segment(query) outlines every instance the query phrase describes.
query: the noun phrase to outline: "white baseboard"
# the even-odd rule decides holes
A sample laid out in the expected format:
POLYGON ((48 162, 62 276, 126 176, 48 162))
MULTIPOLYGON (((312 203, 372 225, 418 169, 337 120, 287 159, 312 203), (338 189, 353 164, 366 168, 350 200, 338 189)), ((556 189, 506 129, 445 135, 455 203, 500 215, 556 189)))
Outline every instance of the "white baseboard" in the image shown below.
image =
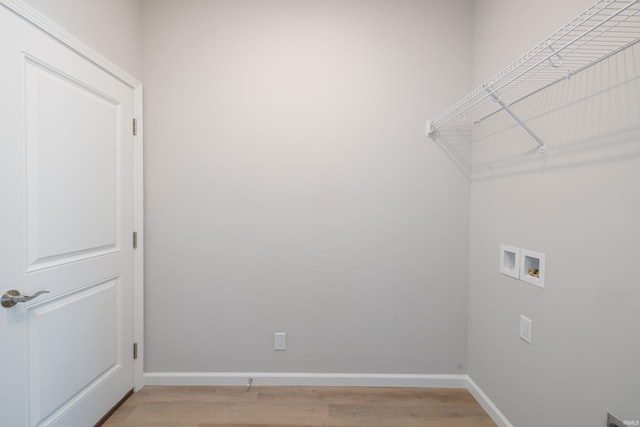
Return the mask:
POLYGON ((429 375, 397 374, 355 374, 333 373, 327 374, 305 373, 257 373, 241 372, 237 373, 221 372, 149 372, 144 374, 145 380, 145 385, 203 385, 226 386, 246 386, 251 377, 253 386, 335 386, 404 387, 462 388, 467 388, 467 375, 429 375))
POLYGON ((499 409, 468 375, 388 374, 350 374, 338 373, 328 374, 306 373, 236 372, 148 372, 144 374, 144 385, 186 385, 231 386, 247 386, 251 377, 253 386, 338 386, 361 387, 411 387, 434 388, 466 388, 499 427, 514 427, 499 409))
POLYGON ((498 408, 470 377, 466 377, 468 383, 467 388, 473 396, 492 419, 499 427, 513 427, 513 426, 503 413, 498 408))

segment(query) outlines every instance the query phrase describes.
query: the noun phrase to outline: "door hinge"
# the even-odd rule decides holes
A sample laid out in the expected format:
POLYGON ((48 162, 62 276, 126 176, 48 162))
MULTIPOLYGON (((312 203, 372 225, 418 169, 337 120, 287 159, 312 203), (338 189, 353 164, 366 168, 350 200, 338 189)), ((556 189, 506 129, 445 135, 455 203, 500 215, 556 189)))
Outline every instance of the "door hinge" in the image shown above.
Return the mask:
POLYGON ((133 358, 135 361, 138 357, 138 343, 133 343, 133 358))
POLYGON ((133 235, 133 248, 136 249, 137 249, 138 243, 137 231, 136 233, 134 230, 133 235))
POLYGON ((134 136, 138 135, 137 134, 137 119, 135 118, 133 118, 132 123, 132 131, 134 136))

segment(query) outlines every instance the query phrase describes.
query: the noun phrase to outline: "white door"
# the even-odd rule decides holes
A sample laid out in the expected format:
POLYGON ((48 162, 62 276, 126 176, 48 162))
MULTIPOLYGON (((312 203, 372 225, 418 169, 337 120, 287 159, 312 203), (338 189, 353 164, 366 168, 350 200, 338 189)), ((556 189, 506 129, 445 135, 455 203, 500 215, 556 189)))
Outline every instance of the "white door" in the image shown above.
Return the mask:
POLYGON ((133 90, 123 83, 0 5, 0 294, 13 289, 26 296, 45 290, 50 292, 10 308, 0 307, 0 426, 60 426, 83 427, 93 425, 133 387, 133 359, 132 138, 133 90))

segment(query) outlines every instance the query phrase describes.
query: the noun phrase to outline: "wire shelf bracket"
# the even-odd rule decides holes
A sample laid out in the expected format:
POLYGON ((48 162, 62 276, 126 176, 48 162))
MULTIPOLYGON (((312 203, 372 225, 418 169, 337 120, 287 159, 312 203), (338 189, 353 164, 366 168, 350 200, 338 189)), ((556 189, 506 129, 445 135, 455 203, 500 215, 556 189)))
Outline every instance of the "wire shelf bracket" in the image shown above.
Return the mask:
POLYGON ((540 146, 539 152, 544 153, 546 150, 546 146, 544 141, 529 127, 525 121, 521 119, 501 97, 497 91, 491 87, 487 87, 486 90, 489 94, 493 101, 497 102, 507 113, 511 115, 514 120, 519 124, 537 141, 540 146))
POLYGON ((432 120, 427 121, 426 135, 435 139, 439 129, 455 120, 462 121, 472 114, 475 119, 472 123, 477 123, 503 109, 510 115, 536 140, 540 147, 540 152, 545 152, 546 148, 544 140, 531 129, 511 108, 515 104, 551 85, 568 78, 580 71, 610 55, 640 41, 640 0, 598 0, 590 7, 564 26, 432 120), (510 104, 505 101, 503 95, 512 100, 510 104))

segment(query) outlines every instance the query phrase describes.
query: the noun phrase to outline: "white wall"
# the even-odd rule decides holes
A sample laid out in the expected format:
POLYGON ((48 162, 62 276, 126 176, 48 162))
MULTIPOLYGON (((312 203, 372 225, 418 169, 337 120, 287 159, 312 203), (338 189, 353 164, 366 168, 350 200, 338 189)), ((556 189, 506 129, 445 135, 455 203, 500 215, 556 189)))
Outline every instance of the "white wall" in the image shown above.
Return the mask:
MULTIPOLYGON (((640 296, 637 268, 640 257, 640 144, 640 44, 526 100, 515 107, 547 142, 547 153, 537 154, 536 143, 505 114, 497 114, 474 128, 471 221, 469 311, 469 374, 516 427, 576 425, 587 427, 604 427, 607 409, 625 420, 640 420, 640 353, 638 304, 640 296), (546 281, 544 290, 498 273, 498 251, 501 243, 546 253, 546 281), (519 339, 519 318, 522 313, 533 320, 532 346, 519 339)), ((519 2, 504 0, 478 0, 475 7, 474 81, 479 84, 590 5, 590 0, 519 2)))
POLYGON ((142 10, 140 0, 25 0, 25 2, 114 63, 137 79, 142 79, 142 10))
POLYGON ((468 1, 297 1, 164 1, 144 1, 144 32, 146 235, 146 371, 173 371, 407 373, 465 373, 466 357, 469 182, 438 147, 424 136, 424 121, 470 88, 472 3, 468 1), (273 352, 273 332, 287 332, 287 352, 273 352))

